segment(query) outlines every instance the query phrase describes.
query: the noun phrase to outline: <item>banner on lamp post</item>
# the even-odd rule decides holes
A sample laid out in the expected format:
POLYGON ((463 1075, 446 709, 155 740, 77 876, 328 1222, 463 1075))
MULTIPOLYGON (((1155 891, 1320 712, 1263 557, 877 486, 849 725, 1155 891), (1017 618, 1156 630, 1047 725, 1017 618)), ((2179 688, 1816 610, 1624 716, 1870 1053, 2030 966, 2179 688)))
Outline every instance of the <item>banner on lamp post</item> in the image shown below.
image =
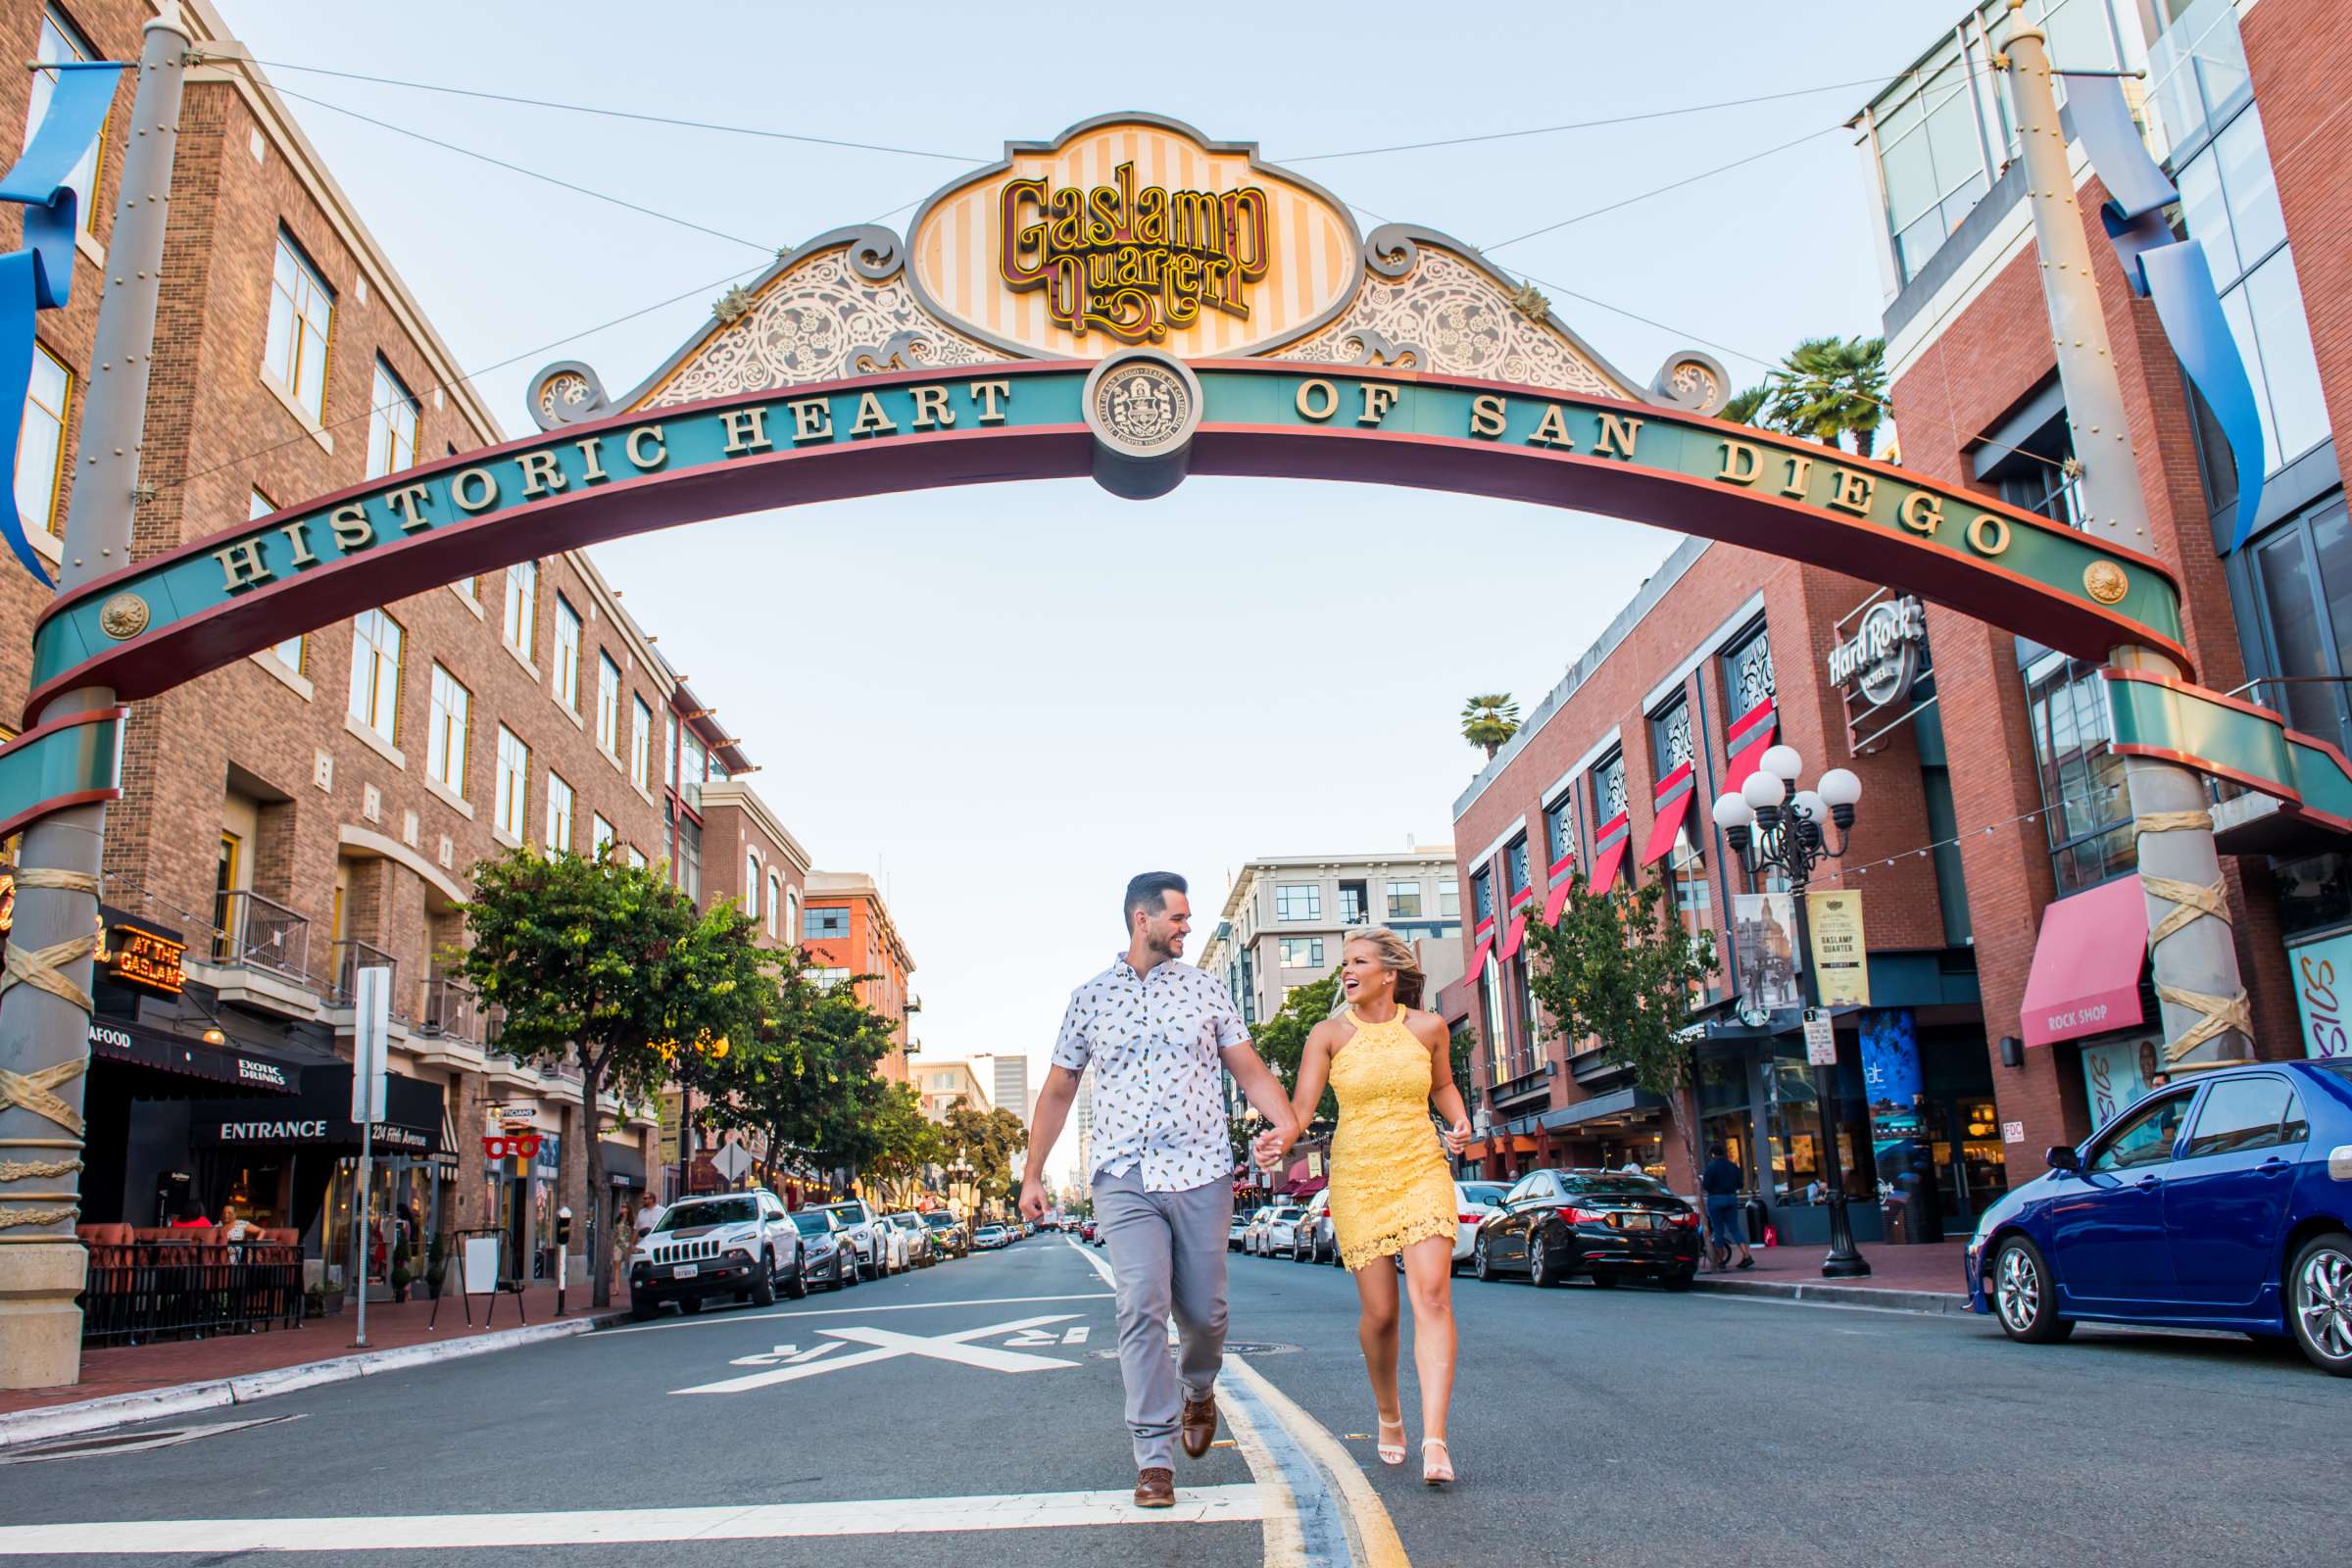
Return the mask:
POLYGON ((1807 924, 1819 1004, 1823 1006, 1869 1006, 1870 997, 1862 900, 1859 892, 1841 890, 1807 893, 1807 924))

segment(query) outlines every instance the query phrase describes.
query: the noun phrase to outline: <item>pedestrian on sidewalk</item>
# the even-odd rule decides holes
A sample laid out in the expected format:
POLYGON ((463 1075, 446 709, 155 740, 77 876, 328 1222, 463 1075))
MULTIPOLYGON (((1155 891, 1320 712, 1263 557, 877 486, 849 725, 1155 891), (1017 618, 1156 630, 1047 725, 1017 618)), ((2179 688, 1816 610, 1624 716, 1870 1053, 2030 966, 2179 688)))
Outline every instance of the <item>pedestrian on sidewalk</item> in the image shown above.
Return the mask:
POLYGON ((1709 1145, 1709 1158, 1700 1176, 1715 1269, 1728 1270, 1735 1248, 1739 1253, 1739 1269, 1752 1268, 1755 1264, 1745 1234, 1743 1206, 1740 1195, 1743 1179, 1740 1167, 1730 1159, 1727 1147, 1720 1142, 1709 1145))
POLYGON ((1426 979, 1408 944, 1382 926, 1353 933, 1345 942, 1341 979, 1347 1006, 1309 1031, 1295 1083, 1291 1125, 1259 1134, 1253 1151, 1261 1167, 1275 1169, 1319 1102, 1327 1080, 1339 1099, 1340 1117, 1332 1142, 1328 1209, 1342 1262, 1352 1274, 1359 1296, 1358 1335, 1374 1396, 1380 1429, 1375 1451, 1386 1465, 1403 1464, 1406 1436, 1397 1384, 1399 1292, 1390 1256, 1399 1258, 1412 1303, 1423 1424, 1422 1462, 1424 1483, 1437 1487, 1456 1479, 1446 1437, 1457 1344, 1449 1293, 1458 1205, 1446 1155, 1459 1153, 1472 1136, 1467 1109, 1452 1076, 1449 1032, 1440 1017, 1419 1007, 1426 979), (1447 1123, 1443 1135, 1432 1131, 1431 1104, 1447 1123))
POLYGON ((1095 1216, 1110 1255, 1127 1420, 1138 1476, 1133 1498, 1141 1508, 1173 1506, 1173 1447, 1179 1432, 1188 1456, 1204 1456, 1218 1428, 1213 1385, 1221 1365, 1227 1316, 1227 1238, 1233 1209, 1232 1155, 1220 1087, 1220 1064, 1273 1127, 1290 1131, 1291 1106, 1251 1046, 1231 997, 1219 982, 1179 958, 1191 919, 1186 880, 1173 872, 1151 872, 1129 881, 1122 906, 1130 946, 1109 967, 1073 991, 1034 1112, 1019 1204, 1023 1217, 1039 1220, 1048 1206, 1043 1170, 1088 1066, 1095 1071, 1092 1189, 1095 1216), (1171 1362, 1164 1326, 1174 1315, 1179 1352, 1171 1362))

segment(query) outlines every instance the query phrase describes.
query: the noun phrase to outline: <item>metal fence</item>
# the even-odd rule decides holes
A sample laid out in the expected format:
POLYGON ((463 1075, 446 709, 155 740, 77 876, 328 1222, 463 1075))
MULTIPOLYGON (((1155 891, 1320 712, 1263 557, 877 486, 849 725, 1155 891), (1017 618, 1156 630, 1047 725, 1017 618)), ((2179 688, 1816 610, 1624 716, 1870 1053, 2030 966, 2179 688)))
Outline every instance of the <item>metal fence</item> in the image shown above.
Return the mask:
POLYGON ((124 1244, 88 1244, 89 1263, 83 1301, 83 1343, 89 1346, 135 1345, 159 1340, 299 1326, 304 1304, 302 1253, 299 1246, 254 1242, 235 1246, 214 1243, 135 1242, 124 1244))

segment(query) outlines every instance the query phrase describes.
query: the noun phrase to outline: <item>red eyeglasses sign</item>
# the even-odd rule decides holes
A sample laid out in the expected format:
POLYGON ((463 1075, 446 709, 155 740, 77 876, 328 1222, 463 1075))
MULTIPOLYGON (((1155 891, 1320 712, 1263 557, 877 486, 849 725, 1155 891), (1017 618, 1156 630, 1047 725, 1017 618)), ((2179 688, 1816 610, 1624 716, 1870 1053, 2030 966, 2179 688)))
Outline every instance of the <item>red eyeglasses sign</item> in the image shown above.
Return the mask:
POLYGON ((536 1156, 541 1137, 536 1131, 502 1135, 484 1135, 483 1146, 486 1157, 494 1161, 512 1157, 530 1159, 536 1156))

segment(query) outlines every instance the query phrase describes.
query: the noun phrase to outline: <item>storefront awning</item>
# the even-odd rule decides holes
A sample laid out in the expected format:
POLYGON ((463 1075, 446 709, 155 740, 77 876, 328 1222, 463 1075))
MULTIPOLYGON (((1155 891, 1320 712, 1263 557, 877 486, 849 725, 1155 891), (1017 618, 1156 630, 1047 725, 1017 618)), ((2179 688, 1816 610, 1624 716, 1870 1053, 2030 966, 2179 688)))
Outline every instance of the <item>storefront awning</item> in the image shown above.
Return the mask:
POLYGON ((237 1044, 212 1045, 200 1039, 115 1018, 92 1018, 88 1035, 91 1054, 97 1059, 121 1062, 217 1083, 233 1085, 257 1094, 293 1097, 301 1092, 306 1064, 294 1059, 252 1050, 237 1044))
MULTIPOLYGON (((362 1130, 349 1116, 352 1095, 351 1064, 339 1062, 307 1070, 298 1099, 259 1105, 251 1102, 220 1101, 195 1102, 189 1106, 189 1147, 249 1149, 322 1148, 357 1153, 362 1130)), ((385 1116, 372 1125, 372 1152, 379 1157, 437 1157, 456 1152, 444 1147, 443 1090, 438 1084, 392 1074, 386 1082, 385 1116)))
POLYGON ((643 1187, 646 1182, 646 1167, 641 1145, 600 1139, 600 1147, 609 1185, 643 1187))
POLYGON ((1541 1125, 1548 1133, 1592 1121, 1660 1108, 1663 1102, 1657 1096, 1631 1086, 1545 1113, 1541 1119, 1541 1125))
POLYGON ((1651 832, 1640 863, 1644 867, 1654 864, 1671 852, 1678 834, 1688 816, 1695 791, 1687 787, 1658 808, 1651 832))
POLYGON ((1479 941, 1464 974, 1465 983, 1474 983, 1480 979, 1493 949, 1494 938, 1490 934, 1479 941))
POLYGON ((1551 888, 1542 913, 1544 924, 1556 926, 1561 912, 1574 885, 1575 875, 1572 867, 1568 874, 1562 876, 1551 888))
POLYGON ((2142 1021, 2138 987, 2147 953, 2145 902, 2138 876, 2128 876, 2051 904, 2045 908, 2022 1008, 2022 1033, 2027 1046, 2040 1046, 2133 1026, 2142 1021))
POLYGON ((1596 857, 1590 890, 1596 894, 1608 892, 1615 883, 1631 841, 1630 836, 1621 836, 1610 846, 1600 851, 1596 857))
POLYGON ((1777 732, 1777 709, 1773 700, 1767 699, 1732 723, 1726 737, 1726 769, 1721 788, 1725 793, 1738 793, 1759 765, 1764 752, 1774 744, 1777 732))
POLYGON ((1512 917, 1502 942, 1494 951, 1494 956, 1497 962, 1507 962, 1518 954, 1522 943, 1528 916, 1523 912, 1512 917))

